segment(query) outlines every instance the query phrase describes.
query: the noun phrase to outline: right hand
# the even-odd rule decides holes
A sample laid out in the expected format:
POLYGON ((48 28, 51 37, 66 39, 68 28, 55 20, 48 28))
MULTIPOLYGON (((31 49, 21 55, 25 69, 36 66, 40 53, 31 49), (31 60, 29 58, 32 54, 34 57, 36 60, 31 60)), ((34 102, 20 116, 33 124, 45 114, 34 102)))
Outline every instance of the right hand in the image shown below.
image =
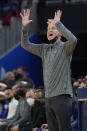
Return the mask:
POLYGON ((41 129, 41 131, 44 129, 47 129, 48 127, 48 125, 46 124, 42 124, 41 129))
POLYGON ((20 15, 22 19, 22 25, 25 27, 29 25, 32 21, 33 20, 29 20, 30 15, 30 11, 31 10, 27 9, 25 11, 24 9, 24 14, 20 13, 20 15))
POLYGON ((11 130, 12 131, 19 131, 19 125, 16 125, 12 127, 11 130))
POLYGON ((6 124, 6 122, 0 122, 0 125, 2 125, 6 124))
POLYGON ((4 122, 4 119, 0 119, 0 122, 4 122))

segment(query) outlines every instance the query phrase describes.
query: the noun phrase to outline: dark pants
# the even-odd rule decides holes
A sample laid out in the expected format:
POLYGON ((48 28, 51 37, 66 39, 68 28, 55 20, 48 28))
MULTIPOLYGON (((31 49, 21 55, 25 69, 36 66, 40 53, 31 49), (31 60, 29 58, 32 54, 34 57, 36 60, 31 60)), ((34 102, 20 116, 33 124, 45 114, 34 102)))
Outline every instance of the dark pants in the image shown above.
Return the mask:
POLYGON ((10 131, 11 127, 12 126, 9 126, 6 124, 2 125, 0 125, 0 131, 10 131))
POLYGON ((0 131, 6 131, 6 129, 7 125, 5 123, 4 125, 0 125, 0 131))
POLYGON ((67 95, 61 95, 59 96, 52 97, 50 98, 46 98, 46 103, 45 101, 46 105, 46 114, 47 118, 48 126, 49 131, 69 131, 73 130, 71 128, 70 122, 70 118, 72 114, 72 98, 67 95))

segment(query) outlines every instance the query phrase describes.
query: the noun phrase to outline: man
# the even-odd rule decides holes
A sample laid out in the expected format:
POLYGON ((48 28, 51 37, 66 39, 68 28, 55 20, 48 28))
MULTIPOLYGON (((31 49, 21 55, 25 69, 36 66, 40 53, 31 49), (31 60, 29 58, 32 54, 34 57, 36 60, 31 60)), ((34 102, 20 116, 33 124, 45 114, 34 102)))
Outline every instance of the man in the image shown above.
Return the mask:
POLYGON ((9 119, 14 116, 17 108, 18 102, 14 97, 13 91, 10 89, 6 89, 8 90, 5 90, 6 99, 10 101, 9 104, 9 109, 7 117, 7 119, 9 119))
POLYGON ((23 24, 22 33, 22 38, 21 43, 22 47, 30 52, 39 56, 42 58, 43 70, 44 83, 45 91, 45 95, 46 111, 48 126, 49 131, 71 131, 70 121, 72 105, 72 98, 73 96, 71 83, 70 72, 70 65, 73 51, 76 45, 77 41, 76 37, 60 22, 62 11, 59 10, 55 12, 55 14, 54 19, 48 22, 47 37, 51 44, 38 44, 38 45, 28 42, 28 34, 27 27, 32 21, 33 20, 29 20, 30 12, 29 10, 24 10, 24 14, 20 14, 22 18, 22 26, 23 24), (62 34, 66 39, 67 40, 66 42, 62 42, 61 39, 62 34))
POLYGON ((15 71, 14 69, 15 79, 16 83, 20 82, 18 81, 23 81, 28 82, 29 88, 33 88, 34 87, 34 83, 32 79, 27 77, 27 71, 25 67, 21 66, 22 67, 18 67, 15 71))

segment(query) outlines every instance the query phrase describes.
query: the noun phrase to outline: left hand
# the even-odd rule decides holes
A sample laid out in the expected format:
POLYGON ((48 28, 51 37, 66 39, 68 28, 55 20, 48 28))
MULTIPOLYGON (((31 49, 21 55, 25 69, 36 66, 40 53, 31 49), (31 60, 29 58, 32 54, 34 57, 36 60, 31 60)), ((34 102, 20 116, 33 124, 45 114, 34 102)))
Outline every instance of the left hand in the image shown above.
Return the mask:
POLYGON ((61 18, 62 14, 62 11, 61 10, 57 10, 55 13, 54 19, 52 20, 51 24, 55 24, 59 22, 61 18))
POLYGON ((19 131, 19 125, 16 125, 12 127, 11 130, 12 131, 19 131))

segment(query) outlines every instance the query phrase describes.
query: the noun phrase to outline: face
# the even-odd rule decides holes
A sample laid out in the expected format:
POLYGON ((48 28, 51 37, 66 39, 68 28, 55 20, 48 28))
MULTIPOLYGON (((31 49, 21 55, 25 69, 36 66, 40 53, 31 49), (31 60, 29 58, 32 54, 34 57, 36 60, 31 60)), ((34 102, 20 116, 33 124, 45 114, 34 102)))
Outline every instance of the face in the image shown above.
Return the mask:
POLYGON ((49 41, 53 39, 57 36, 59 37, 61 35, 59 31, 57 30, 56 26, 52 24, 48 24, 47 33, 47 38, 49 41))
POLYGON ((41 99, 43 95, 43 94, 40 90, 39 92, 35 92, 34 94, 34 98, 37 99, 41 99))
POLYGON ((22 75, 23 76, 27 75, 26 74, 25 70, 24 72, 23 69, 19 67, 17 70, 17 73, 22 75))
POLYGON ((5 94, 6 98, 12 98, 13 97, 13 93, 12 90, 8 89, 9 90, 5 90, 5 94))
POLYGON ((10 80, 14 80, 15 78, 14 74, 10 74, 9 77, 10 80))
POLYGON ((79 82, 77 81, 76 80, 73 84, 73 86, 75 86, 79 87, 79 82))
POLYGON ((39 97, 38 92, 35 92, 34 95, 34 99, 38 99, 39 97))
POLYGON ((6 78, 8 79, 6 80, 14 81, 15 79, 15 77, 13 73, 9 74, 8 74, 6 78))
POLYGON ((86 83, 85 82, 81 82, 80 87, 85 88, 86 87, 86 83))
POLYGON ((34 94, 34 91, 33 90, 29 90, 26 94, 26 98, 33 98, 34 94))
POLYGON ((0 91, 3 91, 5 88, 2 86, 0 86, 0 91))

